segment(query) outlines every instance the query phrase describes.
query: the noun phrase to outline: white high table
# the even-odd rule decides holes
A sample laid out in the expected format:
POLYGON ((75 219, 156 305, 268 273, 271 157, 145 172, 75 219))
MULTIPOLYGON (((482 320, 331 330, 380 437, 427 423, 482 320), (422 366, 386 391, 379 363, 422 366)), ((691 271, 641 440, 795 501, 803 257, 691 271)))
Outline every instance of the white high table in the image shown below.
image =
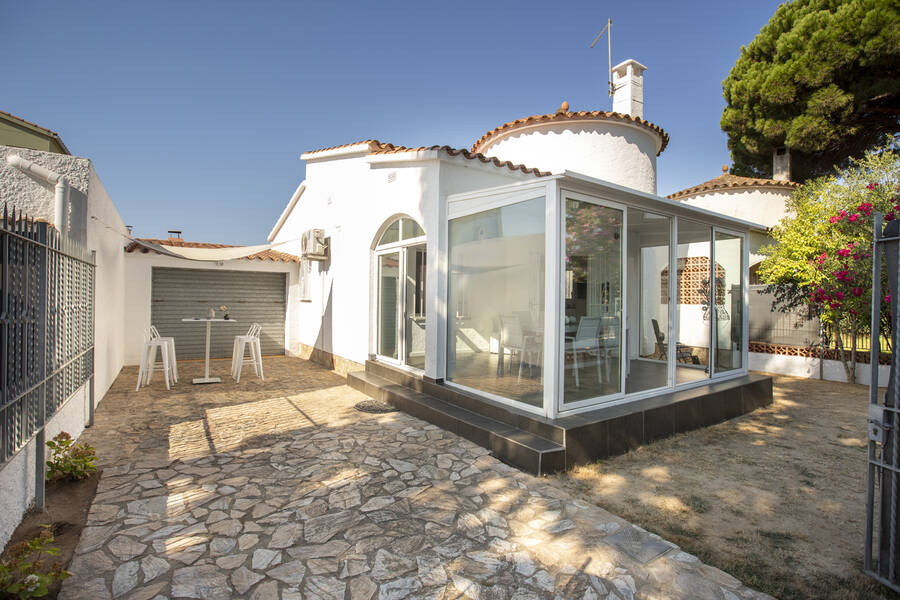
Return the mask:
POLYGON ((202 318, 192 317, 194 318, 184 318, 181 322, 206 322, 206 328, 205 364, 205 375, 201 378, 194 378, 192 381, 193 384, 200 384, 217 383, 221 382, 221 377, 209 377, 210 349, 210 339, 211 323, 216 322, 225 322, 232 323, 237 321, 235 319, 213 318, 206 317, 202 318))

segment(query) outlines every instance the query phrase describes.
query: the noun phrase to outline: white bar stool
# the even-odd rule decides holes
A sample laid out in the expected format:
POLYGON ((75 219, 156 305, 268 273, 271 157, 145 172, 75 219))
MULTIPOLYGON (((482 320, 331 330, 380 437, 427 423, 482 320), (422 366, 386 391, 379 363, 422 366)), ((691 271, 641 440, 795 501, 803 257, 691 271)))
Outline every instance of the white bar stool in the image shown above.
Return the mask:
POLYGON ((150 330, 153 338, 167 342, 168 346, 169 362, 169 366, 174 384, 178 382, 178 371, 174 337, 169 336, 167 337, 160 336, 159 332, 155 326, 151 325, 150 330))
POLYGON ((264 381, 263 367, 261 358, 260 339, 261 326, 257 323, 253 323, 248 331, 246 335, 235 336, 233 347, 232 370, 232 376, 238 383, 240 380, 242 365, 248 362, 252 364, 257 376, 264 381), (244 359, 245 351, 249 348, 250 354, 250 359, 244 359))
POLYGON ((150 328, 144 329, 144 343, 136 391, 143 385, 149 385, 154 370, 163 370, 167 390, 171 389, 169 353, 169 342, 164 339, 154 337, 150 328), (161 367, 156 361, 157 348, 159 349, 162 356, 161 367))

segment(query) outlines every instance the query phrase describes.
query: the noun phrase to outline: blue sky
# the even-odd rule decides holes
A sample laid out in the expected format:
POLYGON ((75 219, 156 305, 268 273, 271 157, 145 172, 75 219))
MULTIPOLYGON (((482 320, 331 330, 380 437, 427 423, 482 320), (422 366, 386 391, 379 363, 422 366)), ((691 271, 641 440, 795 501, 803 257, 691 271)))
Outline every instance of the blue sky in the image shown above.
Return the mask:
POLYGON ((242 244, 261 243, 304 175, 303 151, 370 138, 410 146, 443 144, 466 149, 487 130, 519 117, 552 112, 566 99, 573 110, 609 110, 606 44, 587 47, 609 18, 613 19, 613 64, 632 57, 645 65, 645 118, 667 130, 672 140, 658 162, 658 191, 662 196, 717 176, 728 159, 725 137, 718 125, 723 107, 721 85, 743 46, 751 41, 777 8, 777 1, 587 2, 319 2, 37 2, 6 3, 0 11, 0 31, 5 57, 0 89, 0 108, 58 132, 74 154, 90 158, 125 221, 142 237, 164 237, 167 229, 182 229, 187 240, 242 244))

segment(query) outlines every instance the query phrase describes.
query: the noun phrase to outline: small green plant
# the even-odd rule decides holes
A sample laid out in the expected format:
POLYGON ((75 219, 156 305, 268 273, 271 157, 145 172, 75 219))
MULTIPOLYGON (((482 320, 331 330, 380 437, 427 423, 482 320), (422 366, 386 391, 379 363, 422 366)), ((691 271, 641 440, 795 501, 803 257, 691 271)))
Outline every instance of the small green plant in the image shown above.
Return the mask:
POLYGON ((57 582, 70 576, 59 564, 47 565, 44 558, 58 554, 59 549, 50 545, 55 541, 48 525, 45 525, 40 535, 32 540, 21 542, 10 547, 5 558, 0 563, 0 597, 5 598, 26 599, 43 597, 48 594, 50 586, 57 582))
POLYGON ((74 439, 66 432, 62 432, 46 443, 51 452, 50 460, 46 460, 48 480, 71 479, 79 480, 88 477, 97 470, 95 463, 97 456, 94 448, 84 443, 75 444, 74 439))

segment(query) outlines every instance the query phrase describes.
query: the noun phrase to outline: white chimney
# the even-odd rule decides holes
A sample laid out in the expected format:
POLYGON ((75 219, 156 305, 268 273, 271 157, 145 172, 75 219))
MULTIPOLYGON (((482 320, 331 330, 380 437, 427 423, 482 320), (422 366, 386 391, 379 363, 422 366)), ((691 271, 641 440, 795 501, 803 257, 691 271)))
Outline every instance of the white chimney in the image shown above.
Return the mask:
POLYGON ((791 181, 791 167, 790 152, 787 147, 778 147, 773 153, 773 174, 772 179, 779 181, 791 181))
POLYGON ((643 81, 643 72, 648 68, 632 59, 628 59, 612 68, 613 86, 613 111, 620 113, 642 118, 644 114, 643 81))

